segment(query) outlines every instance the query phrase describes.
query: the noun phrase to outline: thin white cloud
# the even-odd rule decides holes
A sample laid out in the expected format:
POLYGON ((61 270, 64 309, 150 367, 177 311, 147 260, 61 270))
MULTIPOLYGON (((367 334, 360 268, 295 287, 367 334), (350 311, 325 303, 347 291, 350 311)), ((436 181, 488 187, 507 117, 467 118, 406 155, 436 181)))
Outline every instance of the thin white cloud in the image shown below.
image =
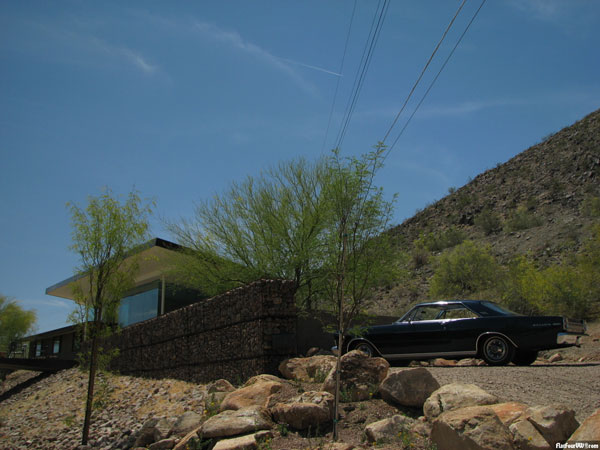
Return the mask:
POLYGON ((494 99, 490 100, 467 101, 460 103, 448 105, 439 105, 425 106, 418 111, 417 115, 422 118, 427 118, 449 116, 459 116, 471 114, 487 109, 499 107, 523 105, 527 102, 517 99, 494 99))
POLYGON ((92 38, 91 41, 95 46, 107 54, 120 59, 134 66, 147 74, 152 74, 156 71, 158 67, 150 63, 138 52, 126 47, 120 46, 114 46, 98 38, 92 38))
POLYGON ((41 307, 46 307, 59 308, 71 310, 74 306, 74 302, 64 300, 49 298, 47 299, 32 299, 22 300, 21 302, 29 307, 34 307, 32 308, 41 307))
POLYGON ((562 7, 565 2, 556 0, 512 0, 511 4, 518 9, 527 13, 538 19, 547 20, 551 20, 561 15, 562 7))
POLYGON ((277 57, 265 49, 253 43, 246 40, 236 31, 232 31, 224 30, 210 23, 195 21, 194 26, 196 30, 211 39, 222 43, 240 51, 285 74, 304 90, 312 94, 316 93, 316 88, 311 84, 305 80, 291 67, 286 63, 284 59, 277 57))

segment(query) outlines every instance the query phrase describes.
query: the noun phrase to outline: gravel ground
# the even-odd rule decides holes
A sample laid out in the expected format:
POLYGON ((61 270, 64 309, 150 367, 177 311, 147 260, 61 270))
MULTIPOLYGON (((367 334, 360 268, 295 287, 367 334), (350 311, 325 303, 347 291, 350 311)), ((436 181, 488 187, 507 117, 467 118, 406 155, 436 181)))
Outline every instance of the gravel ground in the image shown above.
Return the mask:
MULTIPOLYGON (((507 366, 503 367, 476 366, 460 367, 428 367, 428 369, 438 381, 442 385, 454 382, 458 382, 475 384, 487 391, 499 397, 500 401, 518 401, 532 406, 556 403, 569 407, 576 412, 577 419, 581 422, 600 407, 600 363, 576 364, 558 364, 549 365, 534 365, 526 367, 507 366)), ((391 371, 402 370, 393 367, 391 371)))

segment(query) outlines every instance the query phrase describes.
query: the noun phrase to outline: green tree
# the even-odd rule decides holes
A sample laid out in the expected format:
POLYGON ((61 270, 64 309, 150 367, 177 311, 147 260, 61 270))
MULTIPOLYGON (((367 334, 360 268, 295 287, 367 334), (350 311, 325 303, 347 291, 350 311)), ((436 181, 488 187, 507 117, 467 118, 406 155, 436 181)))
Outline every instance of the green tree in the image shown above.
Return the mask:
POLYGON ((134 257, 127 258, 130 251, 148 238, 148 218, 152 211, 153 202, 143 203, 136 191, 132 191, 123 203, 107 189, 98 197, 90 196, 85 210, 70 202, 67 206, 70 210, 72 226, 72 242, 70 249, 79 256, 79 265, 76 272, 84 282, 76 284, 74 291, 77 302, 82 305, 90 324, 86 334, 90 350, 89 359, 89 377, 85 416, 82 435, 82 444, 87 445, 94 394, 94 386, 99 356, 99 339, 107 329, 106 324, 114 323, 120 301, 126 291, 133 286, 135 273, 139 267, 134 257))
POLYGON ((329 161, 327 183, 324 189, 328 215, 324 235, 327 246, 322 270, 327 281, 327 298, 329 307, 337 318, 338 342, 338 355, 336 369, 334 440, 337 440, 340 390, 341 354, 344 336, 349 330, 353 320, 367 307, 372 289, 389 280, 395 272, 395 253, 386 232, 389 227, 393 209, 393 202, 385 200, 382 189, 374 186, 373 181, 376 173, 382 166, 386 147, 381 143, 376 146, 375 150, 359 158, 341 158, 339 152, 335 151, 329 161))
POLYGON ((0 293, 0 352, 4 353, 8 353, 10 348, 10 344, 19 340, 31 332, 35 326, 36 318, 36 313, 32 310, 24 310, 14 299, 13 301, 0 293))
POLYGON ((490 253, 489 248, 480 246, 468 240, 439 256, 435 272, 431 280, 430 291, 431 296, 443 296, 466 295, 494 288, 499 272, 499 267, 494 258, 490 253))
POLYGON ((280 164, 262 173, 257 177, 249 177, 241 183, 233 183, 225 193, 197 204, 194 219, 168 224, 169 229, 180 244, 188 248, 174 264, 176 277, 183 283, 201 290, 208 295, 214 295, 227 289, 242 285, 262 277, 270 277, 294 280, 296 285, 296 297, 301 307, 312 310, 319 295, 319 268, 322 263, 324 247, 322 239, 327 216, 323 199, 323 188, 326 182, 327 167, 325 158, 311 164, 302 158, 289 162, 280 164))

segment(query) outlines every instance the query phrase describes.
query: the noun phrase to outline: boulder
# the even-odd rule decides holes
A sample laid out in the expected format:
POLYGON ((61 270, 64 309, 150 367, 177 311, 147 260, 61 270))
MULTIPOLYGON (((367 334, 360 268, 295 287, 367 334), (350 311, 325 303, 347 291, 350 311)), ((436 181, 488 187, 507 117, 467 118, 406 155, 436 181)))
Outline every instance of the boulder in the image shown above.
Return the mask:
POLYGON ((134 447, 146 447, 151 444, 166 438, 168 436, 173 423, 163 418, 151 418, 144 423, 141 429, 137 432, 134 447))
POLYGON ((402 431, 407 431, 413 427, 416 421, 409 417, 401 415, 394 415, 394 416, 370 424, 365 427, 365 435, 369 443, 378 442, 392 442, 398 439, 399 435, 402 431))
POLYGON ((187 411, 177 419, 171 429, 170 435, 181 437, 187 434, 196 429, 201 425, 204 416, 191 411, 187 411))
POLYGON ((516 402, 507 402, 505 403, 493 404, 489 406, 498 416, 505 426, 509 426, 518 421, 522 420, 526 420, 526 411, 528 410, 529 406, 525 404, 516 402))
POLYGON ((276 376, 269 374, 260 374, 250 378, 244 383, 243 387, 247 387, 257 383, 260 382, 272 382, 281 383, 281 384, 285 382, 286 381, 276 376))
POLYGON ((206 387, 206 392, 209 394, 220 392, 233 392, 236 388, 227 380, 223 379, 219 379, 215 381, 210 383, 206 387))
MULTIPOLYGON (((379 385, 386 377, 389 369, 389 364, 385 359, 377 357, 371 357, 360 351, 354 350, 347 353, 341 357, 340 389, 342 393, 342 401, 359 401, 366 400, 372 397, 377 390, 379 385)), ((322 386, 322 390, 327 392, 334 393, 336 372, 335 368, 331 370, 322 386)))
POLYGON ((571 435, 576 431, 579 425, 575 417, 575 412, 558 405, 551 405, 547 406, 541 406, 529 408, 526 413, 528 415, 528 419, 551 446, 554 449, 557 443, 563 443, 568 440, 571 435))
POLYGON ((285 360, 279 365, 279 370, 285 378, 302 381, 311 381, 317 379, 320 379, 321 383, 329 373, 336 366, 336 357, 332 356, 319 355, 305 358, 293 358, 285 360))
POLYGON ((562 355, 559 353, 555 353, 555 354, 551 356, 548 360, 551 363, 553 363, 558 362, 563 360, 563 359, 562 355))
POLYGON ((513 442, 518 449, 522 450, 548 450, 551 448, 548 443, 530 421, 526 420, 519 420, 509 425, 509 430, 513 437, 513 442))
POLYGON ((503 449, 510 450, 514 449, 512 437, 508 429, 501 421, 493 410, 486 406, 472 406, 449 411, 442 414, 433 422, 431 434, 431 441, 436 445, 438 450, 456 450, 503 449))
POLYGON ((437 358, 432 361, 431 365, 433 366, 440 367, 452 367, 457 365, 457 362, 454 360, 449 360, 442 358, 437 358))
POLYGON ((489 405, 498 403, 498 398, 488 393, 474 384, 453 383, 442 386, 432 394, 425 402, 423 406, 424 415, 429 421, 438 416, 443 412, 471 406, 489 405))
POLYGON ((148 450, 170 450, 174 448, 176 444, 176 440, 173 438, 169 438, 167 439, 163 439, 152 444, 148 446, 148 450))
POLYGON ((600 409, 597 409, 591 416, 586 419, 570 438, 568 442, 587 441, 600 441, 600 409))
POLYGON ((283 385, 278 381, 271 381, 255 380, 252 384, 248 384, 244 387, 229 393, 226 396, 221 403, 220 407, 220 411, 231 410, 236 410, 253 406, 265 407, 270 396, 275 393, 280 391, 283 385))
POLYGON ((281 423, 287 424, 292 428, 298 430, 304 430, 310 428, 315 429, 322 425, 331 423, 333 417, 334 401, 333 395, 327 392, 306 392, 289 402, 276 404, 270 411, 275 421, 281 423))
POLYGON ((203 423, 197 433, 202 439, 211 438, 218 438, 235 436, 261 430, 272 430, 273 424, 267 412, 264 408, 251 407, 237 410, 226 410, 210 418, 203 423))
POLYGON ((379 387, 379 391, 383 399, 389 403, 405 406, 421 408, 429 396, 440 387, 438 382, 426 368, 412 368, 388 374, 379 387))
POLYGON ((253 434, 234 438, 220 440, 213 448, 213 450, 253 450, 259 448, 259 442, 272 437, 272 433, 269 431, 261 431, 253 434))
POLYGON ((218 410, 220 405, 227 394, 236 390, 236 388, 228 381, 224 379, 219 379, 205 386, 204 397, 205 408, 211 411, 218 410))

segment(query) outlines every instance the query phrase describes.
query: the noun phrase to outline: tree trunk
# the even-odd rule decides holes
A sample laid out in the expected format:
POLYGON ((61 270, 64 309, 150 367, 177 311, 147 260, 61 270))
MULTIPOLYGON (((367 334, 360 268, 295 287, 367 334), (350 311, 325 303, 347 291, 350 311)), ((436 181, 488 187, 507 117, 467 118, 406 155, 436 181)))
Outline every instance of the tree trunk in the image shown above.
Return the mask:
POLYGON ((90 359, 90 363, 88 385, 88 390, 87 394, 85 415, 82 434, 82 445, 87 445, 91 420, 94 392, 95 379, 97 367, 97 359, 98 347, 99 329, 100 327, 97 319, 94 323, 92 338, 92 345, 90 359))

